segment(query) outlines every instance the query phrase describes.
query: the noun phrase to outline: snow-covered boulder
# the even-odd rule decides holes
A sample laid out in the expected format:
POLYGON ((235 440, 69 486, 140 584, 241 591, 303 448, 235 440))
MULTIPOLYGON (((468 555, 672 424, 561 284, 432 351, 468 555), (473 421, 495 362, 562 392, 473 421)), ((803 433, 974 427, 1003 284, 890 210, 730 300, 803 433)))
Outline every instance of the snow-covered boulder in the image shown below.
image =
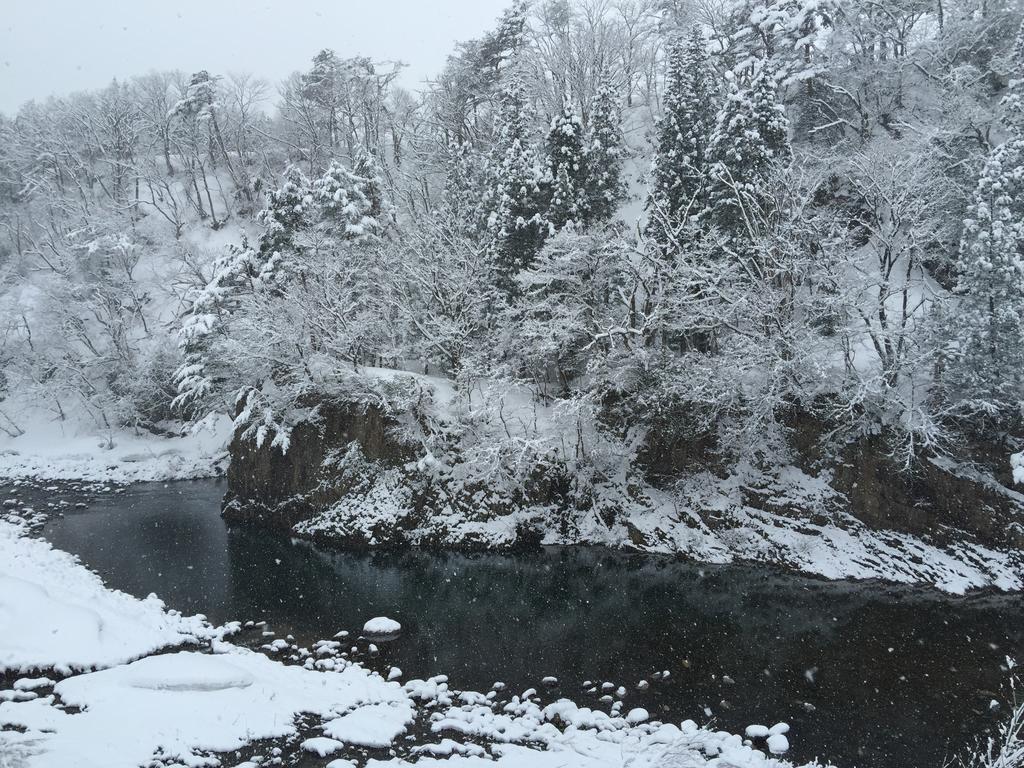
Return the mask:
POLYGON ((363 634, 369 636, 382 636, 395 635, 400 633, 402 628, 400 623, 390 618, 381 616, 373 618, 364 623, 363 634))

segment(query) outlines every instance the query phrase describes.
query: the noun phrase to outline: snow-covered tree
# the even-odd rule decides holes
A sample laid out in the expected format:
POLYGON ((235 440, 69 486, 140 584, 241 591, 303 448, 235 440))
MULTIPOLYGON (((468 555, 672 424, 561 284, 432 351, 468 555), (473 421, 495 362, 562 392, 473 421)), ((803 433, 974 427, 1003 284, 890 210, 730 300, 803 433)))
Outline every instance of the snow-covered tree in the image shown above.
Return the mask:
POLYGON ((777 86, 771 65, 766 61, 748 87, 740 88, 733 84, 719 115, 707 149, 708 171, 708 205, 711 222, 725 233, 751 235, 753 223, 762 218, 771 199, 770 184, 774 176, 792 161, 792 150, 789 139, 789 125, 782 105, 777 100, 777 86))
POLYGON ((482 216, 489 238, 488 252, 495 283, 505 291, 515 291, 514 276, 532 262, 546 235, 548 225, 543 216, 542 173, 532 139, 530 120, 532 114, 525 100, 522 85, 513 79, 503 92, 500 111, 496 122, 494 142, 489 154, 486 169, 486 186, 481 206, 482 216))
POLYGON ((547 139, 548 150, 547 183, 551 189, 551 198, 545 216, 553 229, 558 230, 569 223, 582 224, 588 219, 590 194, 588 188, 590 179, 584 143, 583 126, 574 108, 571 96, 565 94, 562 110, 552 121, 547 139))
POLYGON ((260 238, 258 249, 261 268, 268 274, 283 268, 299 256, 296 237, 310 221, 312 205, 312 184, 298 168, 289 167, 284 174, 284 181, 280 187, 267 193, 267 206, 257 215, 257 219, 265 228, 260 238))
POLYGON ((663 114, 658 124, 657 146, 653 164, 650 195, 648 200, 649 232, 656 241, 663 243, 689 219, 698 216, 704 208, 704 187, 706 178, 708 139, 714 127, 718 103, 718 87, 706 51, 707 45, 701 29, 694 27, 686 37, 674 37, 668 45, 668 68, 663 105, 663 114))
POLYGON ((481 176, 478 157, 468 142, 453 142, 448 142, 445 160, 446 171, 444 193, 444 205, 448 214, 448 221, 456 226, 458 231, 465 234, 471 234, 480 232, 480 223, 476 216, 479 204, 481 176))
POLYGON ((328 148, 333 149, 339 145, 341 133, 340 122, 340 112, 343 106, 343 81, 342 62, 332 49, 323 49, 313 58, 310 70, 301 75, 301 94, 320 109, 318 122, 326 137, 328 148))
POLYGON ((840 13, 834 0, 731 0, 726 9, 728 23, 733 30, 726 42, 725 51, 730 58, 733 72, 739 78, 749 80, 755 77, 764 59, 772 60, 779 84, 783 86, 809 80, 822 71, 824 64, 822 55, 840 13))
POLYGON ((443 143, 459 145, 479 139, 486 140, 486 122, 490 108, 500 101, 506 73, 517 59, 525 44, 528 9, 527 2, 516 0, 499 18, 494 29, 489 31, 480 39, 470 40, 459 44, 457 53, 449 57, 447 65, 438 78, 431 105, 443 134, 443 143))
POLYGON ((947 352, 945 383, 949 396, 970 409, 1004 417, 1018 411, 1024 392, 1024 220, 1024 139, 1013 138, 992 151, 981 173, 973 201, 968 211, 957 264, 958 280, 955 292, 960 298, 951 318, 952 336, 947 352))
MULTIPOLYGON (((366 220, 362 228, 362 236, 378 236, 394 219, 394 209, 386 193, 384 180, 376 154, 361 147, 357 150, 351 180, 352 186, 369 204, 365 211, 360 211, 361 217, 366 220)), ((350 207, 349 211, 358 210, 350 207)))
MULTIPOLYGON (((206 151, 213 167, 217 167, 218 161, 223 162, 231 175, 237 189, 241 191, 245 186, 245 180, 239 173, 232 153, 228 147, 221 127, 223 107, 219 100, 221 78, 212 75, 204 69, 191 76, 184 97, 177 102, 173 108, 171 114, 185 123, 191 136, 193 154, 197 156, 206 151)), ((210 211, 216 225, 216 217, 211 200, 210 211)))
POLYGON ((1012 132, 1019 137, 1024 137, 1024 21, 1022 21, 1015 40, 1011 58, 1011 68, 1008 92, 1003 101, 1004 120, 1012 132))
POLYGON ((622 176, 625 147, 617 96, 606 69, 601 79, 590 108, 590 121, 587 134, 586 153, 588 176, 587 180, 589 217, 591 221, 601 223, 609 221, 626 193, 625 183, 622 176))
MULTIPOLYGON (((316 285, 337 295, 344 295, 348 307, 356 297, 365 299, 380 274, 363 256, 362 249, 380 242, 383 226, 374 213, 390 209, 375 178, 360 176, 334 161, 321 177, 310 183, 298 169, 290 167, 280 188, 269 193, 267 207, 256 217, 265 226, 255 249, 244 239, 215 262, 211 280, 193 296, 191 309, 182 322, 180 342, 185 358, 175 377, 178 389, 176 405, 186 411, 208 412, 214 404, 234 391, 242 382, 230 373, 230 354, 226 355, 222 346, 239 330, 273 324, 283 305, 291 301, 307 302, 316 285)), ((372 308, 364 301, 363 314, 372 308)), ((319 333, 327 336, 331 332, 320 328, 319 333)), ((327 343, 321 338, 314 343, 321 345, 327 343)), ((364 164, 363 171, 373 171, 364 164)))

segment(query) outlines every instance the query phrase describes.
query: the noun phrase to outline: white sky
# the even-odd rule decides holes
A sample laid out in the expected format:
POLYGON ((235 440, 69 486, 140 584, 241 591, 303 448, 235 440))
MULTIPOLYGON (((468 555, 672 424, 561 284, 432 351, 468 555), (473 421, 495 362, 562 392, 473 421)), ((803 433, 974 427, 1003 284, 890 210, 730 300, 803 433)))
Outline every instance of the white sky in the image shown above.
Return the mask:
POLYGON ((341 56, 366 55, 378 60, 400 60, 409 65, 401 82, 410 89, 440 71, 455 42, 480 36, 495 20, 510 0, 235 0, 0 0, 0 111, 11 116, 24 101, 102 87, 116 77, 121 79, 153 70, 179 69, 188 73, 205 68, 213 73, 250 72, 275 84, 294 70, 304 69, 321 48, 331 47, 341 56))

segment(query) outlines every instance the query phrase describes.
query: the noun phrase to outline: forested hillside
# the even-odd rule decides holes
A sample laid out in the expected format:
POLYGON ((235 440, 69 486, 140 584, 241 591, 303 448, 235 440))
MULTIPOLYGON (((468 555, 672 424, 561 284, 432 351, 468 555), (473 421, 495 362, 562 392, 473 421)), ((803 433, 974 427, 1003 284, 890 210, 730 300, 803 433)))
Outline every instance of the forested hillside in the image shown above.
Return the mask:
MULTIPOLYGON (((101 436, 107 449, 133 433, 182 434, 230 417, 240 473, 258 452, 268 467, 317 460, 284 494, 315 493, 319 518, 283 518, 310 535, 327 532, 374 543, 396 528, 430 530, 423 540, 448 541, 455 528, 478 543, 560 538, 725 556, 801 508, 817 526, 843 522, 851 504, 871 524, 914 532, 956 526, 988 546, 1019 547, 1024 540, 1020 497, 1010 487, 1024 436, 1024 38, 1017 0, 553 0, 511 5, 487 34, 459 45, 437 77, 415 92, 398 86, 402 66, 333 50, 314 51, 309 67, 277 85, 233 72, 154 72, 95 91, 33 102, 0 121, 0 239, 3 387, 0 420, 13 448, 43 424, 101 436), (865 454, 875 481, 891 476, 907 493, 867 499, 865 454), (930 494, 924 522, 914 516, 922 482, 930 494), (937 475, 982 488, 970 497, 937 475), (943 498, 971 508, 946 519, 943 498)), ((839 574, 876 574, 864 563, 834 567, 839 574)), ((775 545, 799 561, 807 543, 775 545)), ((831 540, 841 562, 854 550, 831 540)), ((879 543, 866 560, 885 561, 879 543)))

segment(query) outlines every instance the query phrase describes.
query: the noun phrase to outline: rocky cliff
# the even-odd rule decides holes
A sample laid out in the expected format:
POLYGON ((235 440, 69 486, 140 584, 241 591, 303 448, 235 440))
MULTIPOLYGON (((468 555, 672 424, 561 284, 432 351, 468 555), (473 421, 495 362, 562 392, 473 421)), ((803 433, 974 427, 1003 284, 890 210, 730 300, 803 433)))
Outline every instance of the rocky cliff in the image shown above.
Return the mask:
POLYGON ((801 413, 791 421, 792 465, 768 470, 742 469, 721 461, 710 442, 663 439, 652 432, 640 457, 647 480, 632 478, 626 485, 581 493, 563 467, 537 472, 516 495, 436 476, 422 467, 422 447, 402 442, 397 422, 375 407, 322 403, 315 418, 295 428, 286 454, 267 443, 259 447, 236 436, 233 440, 224 513, 230 522, 269 526, 327 543, 348 547, 429 546, 469 549, 508 548, 541 543, 598 544, 686 555, 701 559, 759 559, 823 573, 957 583, 964 573, 985 573, 965 580, 1013 587, 1014 577, 995 576, 977 563, 991 556, 1001 558, 998 574, 1024 566, 1024 497, 1010 486, 1009 469, 999 470, 1003 450, 971 445, 969 464, 936 457, 922 459, 911 473, 903 471, 888 454, 882 438, 867 438, 837 447, 822 447, 824 425, 801 413), (958 564, 950 576, 943 561, 951 558, 958 564))

